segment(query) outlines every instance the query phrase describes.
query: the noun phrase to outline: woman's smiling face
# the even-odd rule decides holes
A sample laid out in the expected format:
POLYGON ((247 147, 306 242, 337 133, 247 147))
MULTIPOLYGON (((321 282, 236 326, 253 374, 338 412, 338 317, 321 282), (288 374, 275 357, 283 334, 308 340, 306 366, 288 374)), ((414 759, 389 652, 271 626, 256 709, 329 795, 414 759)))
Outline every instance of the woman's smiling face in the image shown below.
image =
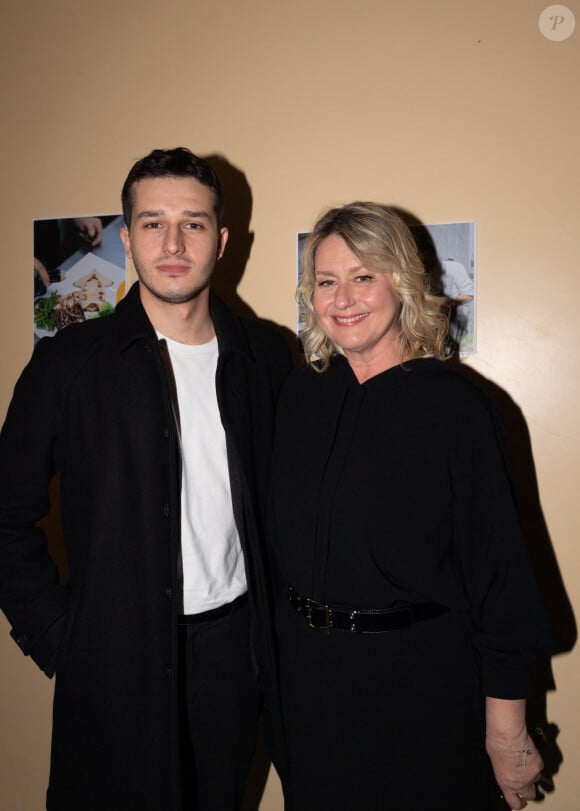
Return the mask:
POLYGON ((340 236, 332 233, 322 241, 316 251, 314 266, 315 282, 312 303, 319 325, 331 341, 342 350, 351 364, 369 363, 382 365, 380 359, 386 362, 385 368, 400 362, 399 349, 400 328, 399 324, 400 300, 388 273, 376 271, 365 267, 340 236))

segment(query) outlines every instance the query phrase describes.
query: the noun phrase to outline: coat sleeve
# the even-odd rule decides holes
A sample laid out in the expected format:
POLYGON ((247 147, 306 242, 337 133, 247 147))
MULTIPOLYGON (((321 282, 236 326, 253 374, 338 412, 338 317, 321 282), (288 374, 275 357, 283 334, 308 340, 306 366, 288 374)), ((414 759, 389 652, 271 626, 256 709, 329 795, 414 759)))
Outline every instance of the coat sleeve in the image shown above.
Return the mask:
POLYGON ((51 341, 41 341, 16 385, 14 393, 0 437, 0 605, 12 627, 11 634, 24 653, 31 656, 47 675, 53 676, 56 656, 65 623, 69 589, 59 584, 58 571, 48 551, 46 535, 36 524, 49 512, 48 484, 56 468, 57 428, 62 407, 56 379, 51 341))
POLYGON ((455 538, 461 562, 464 585, 473 623, 475 643, 481 662, 483 695, 507 699, 526 698, 530 692, 529 664, 549 657, 553 649, 552 635, 539 595, 521 533, 514 494, 498 419, 490 407, 477 405, 470 411, 451 460, 451 474, 455 507, 455 538))

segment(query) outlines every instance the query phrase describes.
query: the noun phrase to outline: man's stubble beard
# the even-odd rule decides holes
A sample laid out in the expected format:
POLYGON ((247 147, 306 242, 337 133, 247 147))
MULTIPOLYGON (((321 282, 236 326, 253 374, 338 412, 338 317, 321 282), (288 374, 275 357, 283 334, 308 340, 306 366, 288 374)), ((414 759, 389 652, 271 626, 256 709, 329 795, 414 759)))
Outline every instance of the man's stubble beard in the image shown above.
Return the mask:
POLYGON ((164 303, 173 304, 183 304, 194 300, 199 297, 201 293, 209 287, 211 276, 204 281, 190 289, 182 292, 169 293, 164 293, 158 290, 146 281, 136 268, 137 275, 141 284, 156 298, 164 303))

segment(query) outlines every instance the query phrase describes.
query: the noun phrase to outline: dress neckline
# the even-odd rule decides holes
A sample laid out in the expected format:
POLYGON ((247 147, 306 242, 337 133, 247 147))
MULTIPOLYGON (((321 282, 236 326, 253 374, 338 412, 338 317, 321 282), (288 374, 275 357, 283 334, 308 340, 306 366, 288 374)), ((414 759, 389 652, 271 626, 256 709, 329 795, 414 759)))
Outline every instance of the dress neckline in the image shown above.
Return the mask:
POLYGON ((345 356, 341 355, 334 355, 331 361, 331 368, 333 368, 347 381, 352 385, 361 388, 371 388, 375 385, 379 385, 388 381, 400 379, 408 376, 413 373, 441 368, 442 361, 429 357, 421 357, 402 362, 374 375, 360 384, 353 369, 345 356))

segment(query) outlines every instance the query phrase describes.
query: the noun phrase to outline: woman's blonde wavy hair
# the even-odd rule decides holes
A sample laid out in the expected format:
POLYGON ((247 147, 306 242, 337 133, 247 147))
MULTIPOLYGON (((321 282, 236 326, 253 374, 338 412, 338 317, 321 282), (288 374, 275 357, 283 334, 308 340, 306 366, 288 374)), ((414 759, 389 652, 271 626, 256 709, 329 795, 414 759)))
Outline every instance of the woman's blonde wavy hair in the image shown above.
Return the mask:
POLYGON ((365 268, 377 272, 388 273, 401 300, 400 321, 400 352, 402 361, 419 357, 433 357, 444 360, 450 355, 448 340, 448 318, 445 299, 431 294, 429 281, 411 233, 401 218, 389 207, 371 202, 353 202, 342 207, 331 209, 318 220, 304 246, 301 258, 301 276, 296 295, 298 303, 304 307, 306 326, 300 335, 306 360, 317 371, 327 370, 332 355, 342 352, 341 348, 331 341, 319 325, 312 304, 315 287, 315 270, 316 252, 322 241, 330 235, 339 235, 365 268))

